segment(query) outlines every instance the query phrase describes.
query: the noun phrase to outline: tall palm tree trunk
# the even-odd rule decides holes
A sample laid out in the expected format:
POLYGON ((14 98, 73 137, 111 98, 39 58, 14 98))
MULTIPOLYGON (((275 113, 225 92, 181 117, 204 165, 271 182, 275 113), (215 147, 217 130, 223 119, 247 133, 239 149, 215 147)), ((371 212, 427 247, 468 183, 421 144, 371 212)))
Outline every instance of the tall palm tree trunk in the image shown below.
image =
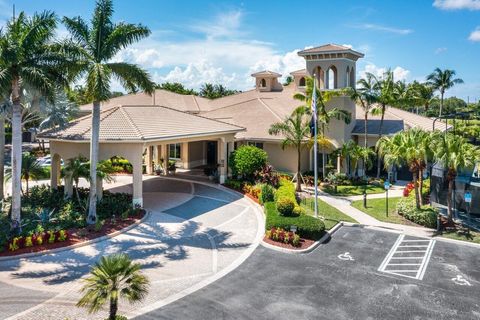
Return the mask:
POLYGON ((97 176, 97 166, 99 155, 99 141, 100 119, 100 102, 96 100, 93 104, 92 117, 91 142, 90 140, 90 185, 89 202, 89 206, 87 222, 89 224, 94 224, 96 220, 97 190, 96 186, 97 176))
POLYGON ((447 200, 448 216, 448 220, 449 222, 453 221, 453 214, 452 203, 452 199, 454 180, 450 178, 449 177, 448 186, 447 200))
MULTIPOLYGON (((381 116, 381 118, 379 130, 379 138, 380 140, 383 134, 383 128, 385 112, 385 107, 386 106, 382 105, 381 116)), ((381 170, 381 158, 378 152, 377 153, 377 178, 380 178, 381 170)))
POLYGON ((421 208, 420 207, 420 200, 418 186, 418 171, 414 171, 413 174, 414 191, 415 193, 415 201, 417 209, 421 208))
POLYGON ((4 170, 5 150, 5 118, 3 114, 1 114, 0 117, 0 150, 1 148, 2 152, 0 155, 0 201, 4 199, 4 170))
POLYGON ((297 192, 301 192, 302 191, 301 186, 301 149, 299 146, 297 149, 297 160, 298 158, 297 165, 297 179, 296 190, 297 192))
POLYGON ((109 320, 114 320, 116 319, 116 315, 118 310, 118 298, 114 297, 111 297, 110 300, 110 307, 109 316, 109 320))
POLYGON ((424 182, 423 175, 424 169, 420 169, 418 178, 419 182, 419 186, 420 198, 419 197, 420 202, 420 206, 423 206, 424 202, 423 195, 423 188, 424 182))
POLYGON ((14 225, 20 226, 21 216, 21 177, 22 155, 22 108, 20 102, 20 87, 19 80, 17 77, 12 84, 12 119, 11 123, 12 129, 12 145, 11 156, 12 178, 11 177, 12 190, 11 211, 12 209, 11 219, 15 222, 14 225))
POLYGON ((445 91, 441 90, 441 99, 440 104, 439 117, 442 117, 443 108, 444 100, 444 92, 445 91))
MULTIPOLYGON (((368 145, 367 139, 368 137, 368 127, 367 129, 368 121, 368 112, 365 112, 364 117, 364 148, 367 149, 368 145)), ((365 157, 363 160, 363 177, 367 176, 366 175, 367 158, 365 157)))

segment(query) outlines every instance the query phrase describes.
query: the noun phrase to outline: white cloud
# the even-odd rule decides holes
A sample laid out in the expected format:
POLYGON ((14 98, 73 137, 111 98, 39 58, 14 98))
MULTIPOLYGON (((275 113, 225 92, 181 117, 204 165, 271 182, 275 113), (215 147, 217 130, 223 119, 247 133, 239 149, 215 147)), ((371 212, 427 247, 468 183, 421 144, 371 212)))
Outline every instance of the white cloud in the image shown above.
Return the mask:
POLYGON ((406 35, 411 33, 414 31, 411 29, 406 29, 391 27, 376 24, 364 23, 366 24, 355 25, 354 28, 368 30, 378 31, 397 34, 402 35, 406 35))
POLYGON ((233 11, 227 12, 217 15, 214 23, 203 21, 193 25, 192 30, 199 32, 206 35, 210 39, 222 37, 226 37, 237 36, 243 34, 240 30, 240 28, 243 16, 243 11, 239 10, 235 10, 233 11))
MULTIPOLYGON (((366 73, 371 73, 373 74, 377 77, 382 77, 388 69, 384 67, 378 67, 374 64, 373 63, 369 63, 365 66, 364 70, 360 71, 359 74, 361 78, 365 78, 366 77, 366 73)), ((401 81, 407 80, 410 74, 410 71, 399 66, 396 67, 392 69, 394 76, 394 80, 396 81, 400 80, 401 81)))
POLYGON ((447 51, 447 48, 445 47, 440 47, 434 50, 435 54, 440 54, 447 51))
POLYGON ((255 72, 264 70, 268 70, 276 72, 282 74, 283 79, 287 77, 290 72, 305 68, 305 61, 303 57, 298 56, 299 48, 284 54, 276 54, 265 57, 259 60, 249 68, 249 74, 255 72))
POLYGON ((444 10, 460 10, 464 9, 473 10, 480 10, 480 0, 435 0, 433 4, 434 7, 444 10))
POLYGON ((480 41, 480 27, 478 27, 473 31, 471 32, 468 39, 471 41, 478 42, 480 41))
POLYGON ((194 63, 190 63, 184 68, 177 66, 166 75, 164 76, 157 74, 153 75, 156 82, 179 82, 190 88, 199 88, 204 83, 219 83, 227 86, 228 87, 232 87, 234 82, 238 80, 236 73, 227 74, 221 67, 216 67, 210 63, 204 60, 194 63))

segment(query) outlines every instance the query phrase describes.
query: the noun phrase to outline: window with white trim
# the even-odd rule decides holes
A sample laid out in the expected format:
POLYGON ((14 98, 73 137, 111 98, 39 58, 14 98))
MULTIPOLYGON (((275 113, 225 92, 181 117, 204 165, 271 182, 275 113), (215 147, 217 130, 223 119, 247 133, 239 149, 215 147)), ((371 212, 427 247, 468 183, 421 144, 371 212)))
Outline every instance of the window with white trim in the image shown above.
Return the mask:
POLYGON ((179 143, 175 143, 177 144, 169 144, 169 158, 171 159, 180 160, 181 158, 181 144, 179 143))

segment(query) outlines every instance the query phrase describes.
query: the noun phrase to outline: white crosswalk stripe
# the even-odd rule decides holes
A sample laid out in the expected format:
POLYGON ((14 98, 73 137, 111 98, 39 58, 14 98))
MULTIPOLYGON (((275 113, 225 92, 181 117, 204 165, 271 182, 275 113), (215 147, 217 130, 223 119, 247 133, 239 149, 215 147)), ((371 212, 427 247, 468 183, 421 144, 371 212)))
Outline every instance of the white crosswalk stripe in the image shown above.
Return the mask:
POLYGON ((435 242, 436 240, 410 237, 406 238, 402 233, 398 238, 378 269, 378 271, 382 272, 415 279, 422 280, 429 262, 435 242))

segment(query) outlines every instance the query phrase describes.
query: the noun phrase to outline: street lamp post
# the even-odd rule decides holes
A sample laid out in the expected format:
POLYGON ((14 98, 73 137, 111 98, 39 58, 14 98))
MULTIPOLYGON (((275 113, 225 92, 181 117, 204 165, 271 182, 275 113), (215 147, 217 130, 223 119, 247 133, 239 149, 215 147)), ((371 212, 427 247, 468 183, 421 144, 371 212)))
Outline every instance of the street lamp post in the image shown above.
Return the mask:
POLYGON ((386 217, 388 217, 388 191, 390 187, 390 183, 388 180, 384 182, 384 188, 386 191, 386 217))

